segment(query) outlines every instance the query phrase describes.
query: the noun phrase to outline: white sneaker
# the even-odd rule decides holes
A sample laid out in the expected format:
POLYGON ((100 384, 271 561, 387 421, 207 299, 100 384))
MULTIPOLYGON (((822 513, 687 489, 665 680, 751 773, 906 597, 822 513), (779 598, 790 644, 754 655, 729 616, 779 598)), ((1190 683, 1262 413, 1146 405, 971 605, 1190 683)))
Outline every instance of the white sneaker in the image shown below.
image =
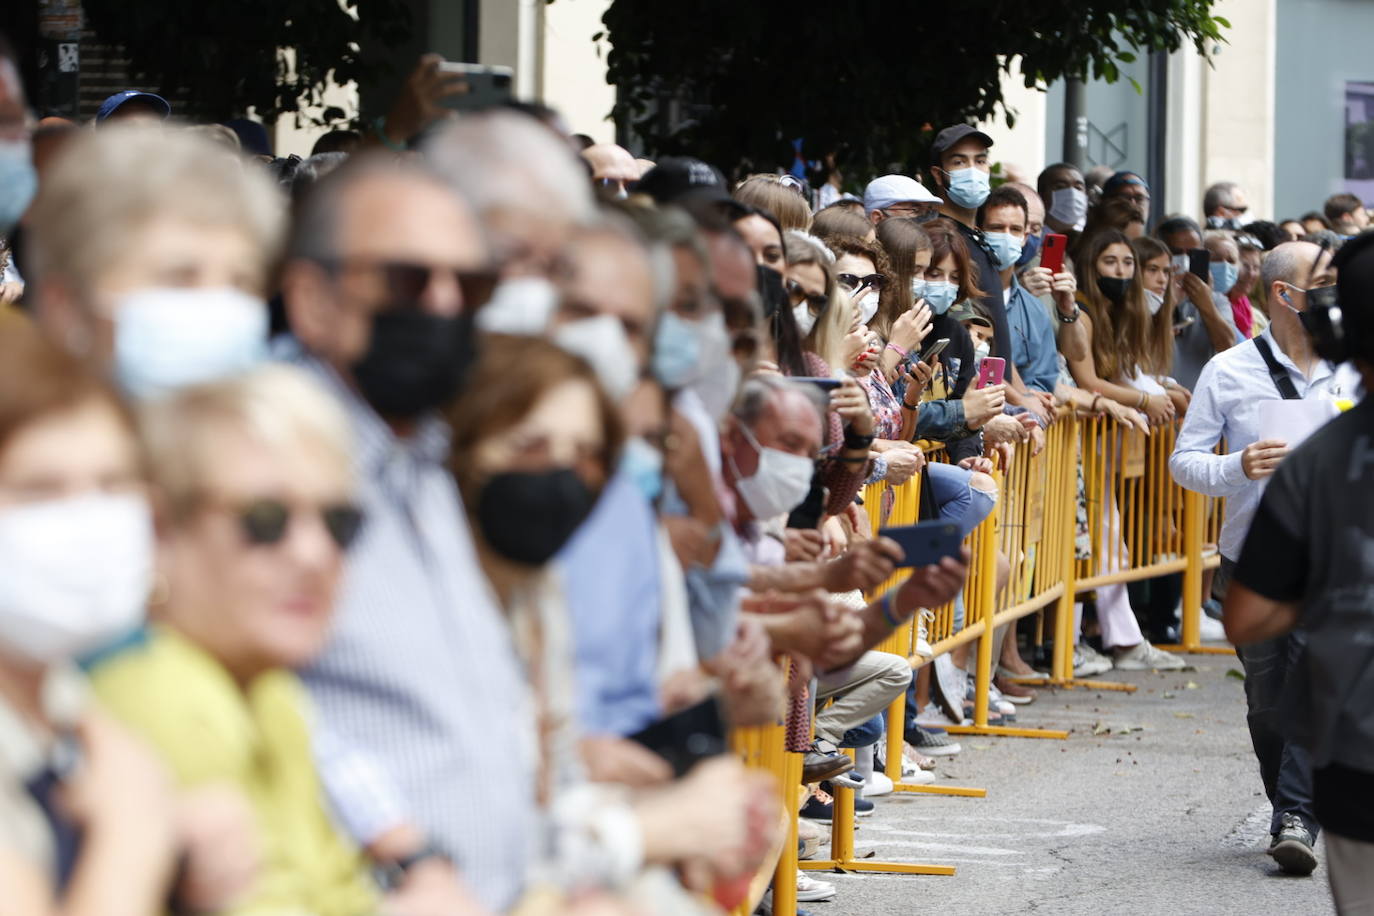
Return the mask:
POLYGON ((1201 640, 1210 642, 1227 641, 1227 637, 1222 622, 1214 619, 1203 613, 1200 618, 1199 635, 1201 640))
POLYGON ((937 704, 929 703, 917 716, 916 723, 923 726, 940 728, 944 728, 953 725, 971 724, 967 721, 962 719, 958 721, 952 720, 937 704))
POLYGON ((1124 651, 1116 652, 1114 664, 1118 670, 1178 670, 1186 667, 1186 661, 1180 657, 1156 648, 1146 640, 1124 651))
POLYGON ((837 892, 835 885, 812 878, 802 871, 798 869, 797 880, 796 899, 800 902, 821 902, 833 900, 836 896, 837 892))
POLYGON ((1073 664, 1073 675, 1077 678, 1085 678, 1104 673, 1111 670, 1113 666, 1112 661, 1094 650, 1086 644, 1079 644, 1074 647, 1073 664))
POLYGON ((933 650, 928 640, 928 621, 933 621, 935 617, 934 611, 927 609, 920 609, 916 616, 916 636, 913 653, 924 661, 929 661, 933 656, 933 650))
POLYGON ((894 790, 894 785, 892 781, 885 773, 875 770, 865 781, 862 792, 864 798, 869 798, 890 795, 894 790))
POLYGON ((1004 697, 1000 690, 993 684, 989 684, 989 705, 1004 716, 1009 715, 1015 715, 1016 711, 1016 706, 1004 697))

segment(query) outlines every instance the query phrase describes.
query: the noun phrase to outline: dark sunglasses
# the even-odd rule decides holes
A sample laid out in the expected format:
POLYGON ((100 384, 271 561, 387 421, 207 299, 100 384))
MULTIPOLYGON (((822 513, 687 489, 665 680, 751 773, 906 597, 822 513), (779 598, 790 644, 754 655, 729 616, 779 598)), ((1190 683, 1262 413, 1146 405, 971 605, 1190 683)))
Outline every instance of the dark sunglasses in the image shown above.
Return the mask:
POLYGON ((857 275, 846 273, 839 273, 836 280, 846 289, 852 291, 857 290, 861 285, 879 291, 883 289, 886 279, 884 275, 876 273, 861 277, 857 275))
MULTIPOLYGON (((287 534, 295 510, 280 501, 273 499, 259 499, 242 506, 235 511, 246 542, 255 546, 268 546, 280 543, 287 534)), ((365 517, 359 508, 350 504, 343 503, 316 507, 320 519, 331 539, 341 549, 347 549, 356 538, 362 526, 365 517)))
POLYGON ((807 294, 800 284, 794 280, 788 280, 786 288, 793 305, 798 305, 805 301, 811 310, 819 315, 828 305, 828 297, 823 293, 807 294))
POLYGON ((499 279, 499 273, 494 270, 471 270, 401 261, 352 259, 340 259, 321 262, 332 271, 357 270, 370 271, 380 275, 390 301, 398 303, 414 302, 420 299, 436 275, 450 275, 459 289, 466 309, 477 308, 487 303, 499 279))

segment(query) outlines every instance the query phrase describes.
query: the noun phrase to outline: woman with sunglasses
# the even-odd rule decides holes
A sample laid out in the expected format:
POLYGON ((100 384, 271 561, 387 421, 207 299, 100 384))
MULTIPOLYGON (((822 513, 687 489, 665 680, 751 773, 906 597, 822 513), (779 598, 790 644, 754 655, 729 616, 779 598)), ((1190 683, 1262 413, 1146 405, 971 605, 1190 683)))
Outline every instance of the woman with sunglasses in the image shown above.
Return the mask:
MULTIPOLYGON (((327 808, 314 758, 306 693, 292 671, 317 655, 328 635, 346 550, 364 522, 354 502, 348 424, 331 398, 294 369, 276 366, 208 386, 192 388, 149 405, 141 422, 157 503, 159 577, 150 608, 151 627, 138 639, 95 665, 91 679, 109 709, 158 748, 183 791, 218 789, 247 801, 256 831, 258 875, 229 911, 301 911, 342 916, 404 908, 417 894, 449 899, 455 912, 469 912, 446 864, 429 859, 407 872, 398 890, 383 902, 361 853, 336 827, 327 808)), ((244 850, 228 848, 225 858, 242 857, 244 850)))

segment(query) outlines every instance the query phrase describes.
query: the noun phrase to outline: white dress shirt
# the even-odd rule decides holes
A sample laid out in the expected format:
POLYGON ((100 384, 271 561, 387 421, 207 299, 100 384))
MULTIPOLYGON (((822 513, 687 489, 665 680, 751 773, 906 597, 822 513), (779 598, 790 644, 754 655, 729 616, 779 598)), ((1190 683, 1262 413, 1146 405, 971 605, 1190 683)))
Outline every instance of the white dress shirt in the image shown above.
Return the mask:
MULTIPOLYGON (((1247 341, 1213 356, 1200 375, 1169 463, 1172 476, 1183 488, 1228 500, 1219 545, 1223 558, 1237 560, 1263 490, 1263 480, 1249 480, 1242 468, 1242 451, 1260 438, 1260 404, 1282 398, 1254 341, 1247 341), (1228 454, 1214 454, 1214 447, 1224 438, 1228 454)), ((1269 328, 1258 339, 1266 340, 1279 364, 1286 370, 1302 400, 1322 399, 1333 417, 1338 413, 1335 398, 1355 398, 1354 390, 1342 390, 1342 382, 1329 362, 1318 361, 1309 380, 1276 343, 1269 328)))

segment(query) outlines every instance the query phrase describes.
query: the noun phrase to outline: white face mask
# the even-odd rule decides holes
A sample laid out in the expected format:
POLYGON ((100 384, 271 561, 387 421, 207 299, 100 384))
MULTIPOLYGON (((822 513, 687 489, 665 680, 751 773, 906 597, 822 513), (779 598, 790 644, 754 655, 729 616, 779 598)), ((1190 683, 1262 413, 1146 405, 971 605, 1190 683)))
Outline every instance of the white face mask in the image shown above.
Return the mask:
POLYGON ((1164 302, 1164 298, 1162 294, 1146 289, 1145 294, 1151 316, 1157 315, 1164 302))
POLYGON ((594 318, 582 319, 559 326, 552 334, 552 341, 565 350, 583 358, 595 371, 607 395, 618 403, 632 392, 641 374, 638 358, 626 335, 621 321, 610 315, 601 315, 594 318))
POLYGON ((736 476, 736 489, 756 521, 766 521, 790 511, 803 501, 810 490, 815 465, 811 459, 776 449, 762 447, 746 427, 741 424, 739 428, 758 454, 758 465, 754 474, 746 478, 741 476, 732 455, 731 466, 736 476))
POLYGON ((557 290, 551 282, 542 276, 523 276, 502 281, 495 289, 490 300, 476 312, 475 326, 483 332, 531 336, 540 336, 545 333, 558 299, 557 290))
POLYGON ((817 320, 816 316, 811 313, 808 305, 804 301, 803 303, 793 307, 794 318, 800 335, 803 339, 811 332, 817 320))
POLYGON ((874 290, 869 290, 857 303, 859 312, 860 322, 866 326, 876 314, 879 307, 880 299, 880 294, 874 290))
POLYGON ((981 342, 975 346, 974 350, 975 364, 981 364, 981 361, 989 355, 990 351, 990 345, 986 342, 981 342))
POLYGON ((722 314, 716 313, 705 318, 699 323, 701 355, 700 372, 696 379, 690 386, 697 394, 712 417, 719 423, 733 405, 741 377, 740 368, 732 353, 729 334, 722 314))
POLYGON ((1061 188, 1052 192, 1049 213, 1057 222, 1080 231, 1085 224, 1088 207, 1088 199, 1085 192, 1076 188, 1061 188))
POLYGON ((0 642, 10 651, 42 666, 73 658, 105 646, 140 625, 150 589, 154 551, 151 515, 143 497, 93 494, 10 507, 0 511, 0 642))
POLYGON ((234 288, 149 288, 131 292, 118 301, 113 313, 115 326, 114 371, 119 385, 134 399, 146 399, 171 392, 186 386, 218 380, 250 369, 265 357, 269 324, 268 308, 262 300, 234 288))

